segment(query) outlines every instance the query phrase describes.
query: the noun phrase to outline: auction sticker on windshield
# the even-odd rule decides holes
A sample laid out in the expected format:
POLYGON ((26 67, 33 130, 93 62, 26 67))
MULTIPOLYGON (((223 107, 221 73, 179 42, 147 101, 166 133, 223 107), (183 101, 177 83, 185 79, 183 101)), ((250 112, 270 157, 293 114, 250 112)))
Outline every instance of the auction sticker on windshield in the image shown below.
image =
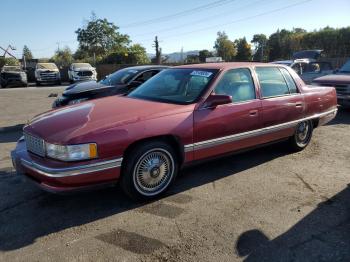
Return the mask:
POLYGON ((211 76, 213 74, 212 72, 204 71, 194 71, 189 75, 196 76, 200 76, 207 77, 207 78, 211 76))

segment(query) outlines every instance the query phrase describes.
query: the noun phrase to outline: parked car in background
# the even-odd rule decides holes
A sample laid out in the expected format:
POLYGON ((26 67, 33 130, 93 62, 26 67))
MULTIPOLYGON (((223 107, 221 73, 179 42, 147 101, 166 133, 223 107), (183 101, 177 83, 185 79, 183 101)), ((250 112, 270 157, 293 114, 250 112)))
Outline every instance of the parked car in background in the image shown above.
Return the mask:
POLYGON ((51 107, 55 108, 68 105, 76 104, 84 101, 108 96, 125 94, 129 92, 137 87, 158 73, 162 70, 169 67, 165 66, 160 66, 150 65, 148 66, 137 66, 125 68, 117 71, 107 76, 99 82, 93 81, 84 82, 71 85, 63 92, 62 96, 57 98, 51 107))
POLYGON ((313 129, 326 123, 335 117, 337 110, 336 94, 334 87, 319 87, 307 86, 292 69, 279 65, 255 63, 206 63, 208 64, 184 65, 164 70, 144 83, 126 96, 115 96, 88 101, 81 104, 48 112, 36 117, 24 127, 24 137, 18 141, 16 148, 12 153, 13 163, 18 173, 24 175, 38 185, 50 191, 60 192, 85 189, 119 181, 124 192, 134 199, 150 199, 164 192, 171 184, 182 167, 194 162, 277 141, 287 140, 292 150, 302 150, 308 145, 312 137, 313 129))
POLYGON ((272 62, 275 64, 279 64, 288 66, 292 68, 301 78, 306 84, 311 84, 312 81, 316 78, 326 75, 332 74, 334 71, 332 64, 328 62, 325 62, 311 61, 307 59, 299 59, 295 60, 289 60, 272 62))
POLYGON ((286 60, 271 62, 277 64, 285 65, 291 67, 302 79, 306 84, 311 84, 312 80, 319 77, 333 73, 334 71, 332 64, 328 62, 324 61, 318 61, 319 57, 321 56, 322 50, 302 50, 304 51, 294 52, 292 60, 286 60))
POLYGON ((97 73, 95 68, 93 67, 88 63, 72 63, 69 68, 68 71, 68 76, 70 83, 72 83, 80 81, 87 81, 92 80, 96 81, 97 79, 97 73))
POLYGON ((55 63, 38 63, 36 64, 35 75, 36 83, 38 86, 43 83, 48 84, 54 84, 61 85, 61 78, 59 70, 55 63))
POLYGON ((4 88, 9 86, 13 87, 17 86, 26 87, 28 86, 27 75, 25 71, 19 66, 3 66, 3 67, 0 72, 0 86, 4 88))
POLYGON ((312 83, 314 85, 328 86, 332 86, 335 87, 337 94, 338 104, 344 107, 350 108, 350 60, 349 60, 338 70, 337 70, 335 74, 333 74, 314 79, 312 83))

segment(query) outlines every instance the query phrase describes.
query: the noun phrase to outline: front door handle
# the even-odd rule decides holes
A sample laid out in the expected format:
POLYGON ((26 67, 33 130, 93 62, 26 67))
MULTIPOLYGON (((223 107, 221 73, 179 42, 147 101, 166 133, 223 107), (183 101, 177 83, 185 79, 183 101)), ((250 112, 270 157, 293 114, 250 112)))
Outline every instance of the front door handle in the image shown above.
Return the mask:
POLYGON ((252 116, 256 116, 258 114, 258 110, 251 110, 250 112, 249 110, 249 115, 252 116))
POLYGON ((303 107, 303 103, 301 102, 296 102, 295 105, 297 107, 303 107))

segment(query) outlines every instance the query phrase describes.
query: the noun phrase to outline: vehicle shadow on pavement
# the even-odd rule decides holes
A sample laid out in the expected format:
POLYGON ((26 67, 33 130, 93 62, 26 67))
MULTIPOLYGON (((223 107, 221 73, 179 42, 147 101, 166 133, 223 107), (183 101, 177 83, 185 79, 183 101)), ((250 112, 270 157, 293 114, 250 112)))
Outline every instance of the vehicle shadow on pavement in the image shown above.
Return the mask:
MULTIPOLYGON (((148 203, 135 203, 130 200, 114 187, 102 190, 85 193, 80 193, 63 196, 51 194, 42 191, 30 183, 23 183, 21 176, 14 176, 6 175, 0 178, 0 251, 15 250, 31 244, 38 238, 73 227, 83 225, 92 222, 133 209, 143 206, 148 203)), ((183 192, 192 188, 200 186, 254 167, 276 158, 286 155, 288 152, 282 144, 275 145, 259 149, 241 154, 239 158, 232 156, 223 158, 183 170, 173 186, 165 197, 183 192)))
POLYGON ((337 115, 332 121, 327 124, 328 125, 346 124, 350 124, 350 109, 347 109, 339 108, 337 115))
POLYGON ((18 141, 18 140, 23 134, 22 130, 14 132, 6 132, 0 133, 0 143, 9 143, 18 141))
POLYGON ((236 242, 235 248, 239 256, 245 257, 244 261, 267 261, 271 262, 278 261, 350 261, 350 186, 348 185, 344 190, 326 201, 319 204, 318 207, 283 234, 271 240, 261 231, 257 229, 250 230, 242 233, 236 242))

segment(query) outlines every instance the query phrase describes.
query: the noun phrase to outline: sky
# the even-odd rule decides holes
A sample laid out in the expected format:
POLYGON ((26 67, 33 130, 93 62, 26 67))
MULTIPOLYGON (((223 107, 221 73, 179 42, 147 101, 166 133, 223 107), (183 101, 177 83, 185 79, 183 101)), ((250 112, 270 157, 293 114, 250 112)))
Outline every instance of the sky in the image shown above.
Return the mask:
MULTIPOLYGON (((281 28, 290 29, 300 27, 310 31, 328 26, 336 28, 350 26, 350 0, 244 0, 123 0, 61 0, 57 1, 47 0, 1 0, 0 9, 0 46, 5 48, 10 44, 17 49, 13 52, 17 57, 21 57, 24 44, 29 47, 35 58, 51 57, 57 49, 68 45, 74 52, 78 46, 75 31, 79 28, 91 17, 91 13, 95 12, 98 18, 105 18, 119 27, 120 32, 129 35, 133 43, 138 43, 145 47, 148 53, 155 53, 153 46, 154 36, 158 36, 163 53, 180 52, 183 47, 184 51, 207 49, 212 50, 218 31, 225 31, 231 40, 243 37, 250 41, 254 34, 261 33, 268 35, 281 28)), ((0 55, 4 54, 0 50, 0 55)))

